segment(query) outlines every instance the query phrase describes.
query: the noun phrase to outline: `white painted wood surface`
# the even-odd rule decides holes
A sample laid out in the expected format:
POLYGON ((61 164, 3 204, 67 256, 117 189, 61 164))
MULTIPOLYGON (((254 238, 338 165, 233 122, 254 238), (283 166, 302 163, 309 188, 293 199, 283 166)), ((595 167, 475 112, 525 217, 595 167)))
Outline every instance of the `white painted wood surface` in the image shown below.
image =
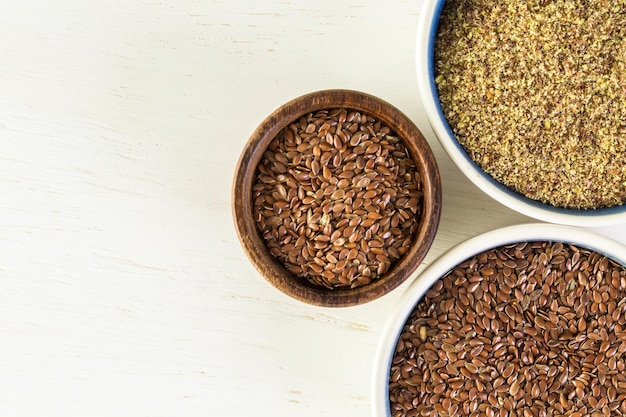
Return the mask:
MULTIPOLYGON (((501 226, 528 221, 481 194, 451 163, 434 139, 420 107, 414 76, 414 37, 422 0, 344 0, 199 1, 195 0, 82 0, 52 1, 1 1, 0 22, 0 416, 361 416, 370 414, 369 381, 378 335, 406 285, 386 297, 360 307, 331 310, 300 304, 269 286, 248 263, 238 243, 230 213, 230 192, 234 166, 247 138, 259 122, 282 103, 304 93, 326 88, 351 88, 377 95, 402 109, 423 131, 438 157, 444 185, 444 208, 439 233, 425 264, 464 238, 501 226)), ((626 225, 597 230, 625 242, 626 225)))

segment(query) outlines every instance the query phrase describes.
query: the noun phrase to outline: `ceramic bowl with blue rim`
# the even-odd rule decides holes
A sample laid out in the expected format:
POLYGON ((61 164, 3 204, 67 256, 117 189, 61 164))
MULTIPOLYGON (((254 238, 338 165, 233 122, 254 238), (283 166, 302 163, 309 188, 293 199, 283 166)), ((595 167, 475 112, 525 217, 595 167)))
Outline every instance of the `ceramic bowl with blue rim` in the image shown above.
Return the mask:
POLYGON ((435 78, 435 67, 434 63, 435 47, 439 19, 446 0, 433 0, 425 2, 421 15, 416 44, 416 64, 418 85, 422 104, 430 124, 437 138, 449 156, 468 179, 484 192, 500 203, 520 213, 542 221, 561 224, 580 226, 604 226, 613 224, 626 223, 626 205, 586 209, 580 209, 559 207, 535 200, 519 193, 497 181, 472 160, 468 153, 455 137, 453 131, 442 110, 435 78))

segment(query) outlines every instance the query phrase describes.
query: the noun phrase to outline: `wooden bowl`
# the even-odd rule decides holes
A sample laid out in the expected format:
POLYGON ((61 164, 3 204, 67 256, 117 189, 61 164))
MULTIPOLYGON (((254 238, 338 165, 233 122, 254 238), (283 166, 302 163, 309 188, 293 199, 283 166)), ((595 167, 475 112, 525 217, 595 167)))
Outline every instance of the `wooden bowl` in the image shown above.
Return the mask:
POLYGON ((235 174, 232 197, 232 207, 235 225, 242 247, 252 263, 268 282, 284 293, 296 299, 313 305, 333 307, 358 305, 371 301, 393 290, 410 277, 416 270, 426 255, 434 239, 439 222, 441 206, 441 183, 438 168, 430 147, 418 128, 401 112, 388 103, 368 94, 346 90, 325 90, 304 95, 285 104, 268 116, 252 134, 240 157, 235 174), (257 167, 270 143, 283 129, 304 115, 321 110, 337 108, 352 109, 372 116, 388 126, 400 139, 411 155, 421 178, 423 197, 419 224, 408 251, 377 279, 368 284, 354 288, 329 288, 314 284, 289 272, 284 265, 271 254, 258 228, 253 213, 253 194, 252 187, 255 180, 257 167))

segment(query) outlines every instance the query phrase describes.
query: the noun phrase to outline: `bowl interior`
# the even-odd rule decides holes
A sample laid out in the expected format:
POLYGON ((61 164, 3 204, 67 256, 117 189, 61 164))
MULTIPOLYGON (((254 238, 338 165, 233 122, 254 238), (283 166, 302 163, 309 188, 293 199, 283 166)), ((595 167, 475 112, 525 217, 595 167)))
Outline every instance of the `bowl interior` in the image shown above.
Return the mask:
POLYGON ((437 35, 439 18, 446 0, 437 0, 426 4, 418 32, 416 51, 417 77, 425 110, 429 121, 438 139, 450 157, 466 176, 478 187, 497 201, 521 213, 539 220, 562 224, 592 226, 598 226, 626 222, 626 205, 591 209, 578 209, 558 207, 543 203, 520 194, 502 184, 483 171, 471 158, 456 138, 444 114, 439 97, 435 79, 434 57, 435 53, 435 40, 437 35))
POLYGON ((523 242, 542 241, 559 242, 570 244, 593 251, 612 259, 622 265, 626 265, 626 247, 618 242, 586 230, 563 225, 537 223, 517 225, 494 230, 464 241, 439 257, 420 274, 408 289, 388 320, 379 341, 372 377, 372 389, 373 417, 390 417, 389 392, 389 375, 396 345, 405 323, 414 309, 432 285, 458 265, 477 254, 505 245, 523 242))
POLYGON ((245 252, 254 265, 271 284, 293 298, 315 305, 339 307, 359 304, 373 300, 394 289, 411 275, 424 258, 434 238, 439 221, 441 205, 441 186, 437 165, 429 145, 416 127, 406 116, 386 102, 365 93, 347 90, 326 90, 305 95, 291 101, 278 109, 265 119, 252 135, 245 148, 239 161, 233 186, 233 214, 238 234, 245 252), (352 289, 329 289, 312 284, 289 273, 282 264, 270 254, 252 216, 251 188, 254 181, 256 168, 271 140, 285 127, 303 115, 320 110, 341 107, 348 108, 368 113, 388 125, 402 140, 414 159, 422 180, 423 196, 422 218, 411 248, 395 265, 390 271, 370 284, 352 289))

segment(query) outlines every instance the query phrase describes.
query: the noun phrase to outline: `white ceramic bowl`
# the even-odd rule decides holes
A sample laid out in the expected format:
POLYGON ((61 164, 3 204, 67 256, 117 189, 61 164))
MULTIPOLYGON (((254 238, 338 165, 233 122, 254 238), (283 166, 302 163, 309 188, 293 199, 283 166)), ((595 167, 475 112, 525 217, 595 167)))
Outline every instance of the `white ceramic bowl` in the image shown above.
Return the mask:
POLYGON ((432 129, 445 150, 453 161, 466 176, 470 180, 483 191, 497 201, 514 210, 528 216, 548 222, 581 226, 597 226, 621 223, 626 223, 626 205, 590 210, 567 209, 561 208, 535 201, 515 192, 495 180, 484 172, 468 155, 455 138, 441 108, 434 79, 434 43, 438 26, 438 22, 445 0, 427 0, 423 7, 418 28, 416 44, 416 60, 417 78, 421 101, 432 129))
POLYGON ((626 266, 626 246, 611 239, 586 230, 565 225, 534 223, 512 226, 494 230, 466 240, 442 255, 423 271, 408 288, 390 317, 380 338, 374 364, 372 379, 372 416, 377 417, 390 417, 388 393, 388 381, 392 357, 400 334, 407 319, 415 307, 432 285, 452 269, 467 259, 482 252, 504 245, 520 242, 547 241, 568 243, 600 253, 626 266))

